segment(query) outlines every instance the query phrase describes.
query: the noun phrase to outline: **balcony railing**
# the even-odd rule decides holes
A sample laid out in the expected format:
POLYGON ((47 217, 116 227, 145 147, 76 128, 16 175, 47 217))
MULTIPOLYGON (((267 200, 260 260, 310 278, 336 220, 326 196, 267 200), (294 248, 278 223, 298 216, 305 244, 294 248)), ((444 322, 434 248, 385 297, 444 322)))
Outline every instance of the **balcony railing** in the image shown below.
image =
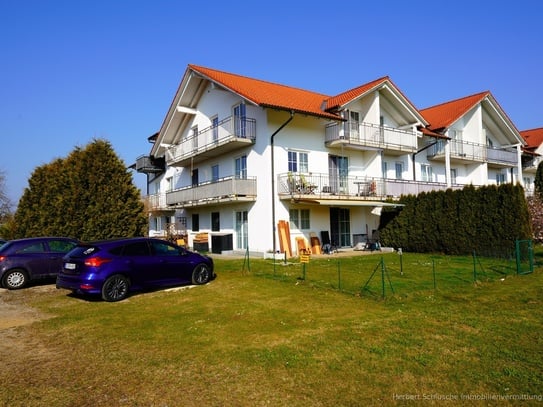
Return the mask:
POLYGON ((256 138, 256 120, 249 118, 243 118, 232 116, 219 121, 218 125, 209 127, 199 132, 195 135, 185 138, 178 144, 167 149, 166 154, 166 160, 169 165, 176 166, 184 166, 190 163, 194 163, 208 159, 238 148, 244 147, 255 142, 256 138))
POLYGON ((152 194, 145 197, 148 210, 151 212, 158 212, 173 211, 173 209, 167 205, 166 200, 166 193, 155 193, 157 194, 152 194))
POLYGON ((541 161, 541 157, 537 157, 523 158, 522 161, 522 167, 524 171, 536 171, 538 166, 542 160, 541 161))
POLYGON ((385 126, 381 126, 368 123, 362 123, 349 121, 342 123, 332 123, 327 125, 325 131, 325 144, 330 147, 335 145, 354 146, 358 148, 377 149, 383 149, 391 151, 409 152, 413 152, 417 150, 417 133, 414 131, 408 131, 385 126))
POLYGON ((136 164, 135 168, 137 172, 144 173, 161 173, 165 171, 165 161, 163 157, 157 157, 157 158, 149 156, 141 156, 136 159, 136 164))
MULTIPOLYGON (((509 148, 505 149, 490 147, 484 144, 458 140, 449 140, 450 152, 450 158, 453 160, 459 160, 485 162, 501 166, 516 166, 518 162, 518 156, 516 150, 509 148)), ((427 156, 430 160, 445 160, 445 151, 446 141, 440 141, 428 148, 427 156)))
POLYGON ((241 179, 232 176, 213 181, 201 183, 194 186, 188 186, 168 192, 166 195, 166 204, 175 207, 187 207, 202 206, 233 201, 255 201, 257 194, 256 177, 250 177, 241 179))
POLYGON ((503 149, 496 148, 490 147, 486 147, 486 159, 489 164, 496 164, 500 166, 516 166, 518 163, 518 156, 517 151, 511 148, 503 149))
POLYGON ((456 185, 449 187, 444 183, 365 177, 340 176, 334 177, 327 174, 315 174, 288 173, 278 175, 278 183, 277 192, 281 199, 303 198, 310 199, 323 199, 382 200, 411 194, 416 195, 423 192, 451 189, 461 189, 464 185, 456 185))

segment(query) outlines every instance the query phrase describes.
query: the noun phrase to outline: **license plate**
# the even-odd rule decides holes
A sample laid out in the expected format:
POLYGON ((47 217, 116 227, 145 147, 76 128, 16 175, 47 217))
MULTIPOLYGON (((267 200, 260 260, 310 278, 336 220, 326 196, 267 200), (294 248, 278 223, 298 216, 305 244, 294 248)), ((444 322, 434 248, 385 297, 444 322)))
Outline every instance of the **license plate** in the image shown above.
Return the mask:
POLYGON ((76 264, 72 263, 65 263, 64 268, 70 270, 75 270, 76 268, 76 264))

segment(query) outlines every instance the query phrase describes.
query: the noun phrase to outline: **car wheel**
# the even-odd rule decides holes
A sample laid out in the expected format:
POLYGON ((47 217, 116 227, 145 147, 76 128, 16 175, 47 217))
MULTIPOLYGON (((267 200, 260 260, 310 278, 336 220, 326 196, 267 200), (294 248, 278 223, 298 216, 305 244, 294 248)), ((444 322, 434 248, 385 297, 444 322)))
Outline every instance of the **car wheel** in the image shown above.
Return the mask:
POLYGON ((121 275, 113 275, 108 278, 105 282, 102 287, 102 297, 104 301, 112 302, 117 301, 123 300, 128 296, 129 290, 129 280, 125 277, 121 275))
POLYGON ((19 289, 23 287, 27 284, 28 278, 26 272, 22 270, 18 269, 8 271, 3 278, 2 283, 4 287, 11 290, 15 289, 19 289))
POLYGON ((193 271, 192 276, 192 283, 198 285, 206 284, 206 283, 210 281, 211 275, 211 273, 209 267, 205 264, 198 264, 193 271))

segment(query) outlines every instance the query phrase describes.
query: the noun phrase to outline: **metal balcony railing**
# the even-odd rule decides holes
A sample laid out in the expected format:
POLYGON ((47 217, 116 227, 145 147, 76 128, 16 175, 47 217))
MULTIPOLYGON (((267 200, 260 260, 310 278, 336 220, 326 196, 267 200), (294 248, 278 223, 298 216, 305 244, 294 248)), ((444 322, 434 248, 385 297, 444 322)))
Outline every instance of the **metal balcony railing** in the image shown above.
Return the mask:
POLYGON ((251 118, 244 118, 232 116, 219 121, 218 125, 209 127, 189 137, 183 139, 180 143, 170 147, 166 151, 166 159, 168 164, 172 165, 200 156, 198 155, 211 156, 217 155, 223 152, 225 146, 232 144, 232 148, 236 148, 237 145, 242 146, 254 143, 256 139, 256 120, 251 118), (217 150, 215 155, 212 150, 217 150))
POLYGON ((486 158, 487 162, 507 166, 516 166, 518 163, 518 156, 517 151, 511 148, 502 149, 490 147, 486 147, 486 158))
MULTIPOLYGON (((450 152, 451 159, 471 161, 484 162, 505 166, 516 166, 518 162, 518 156, 516 150, 511 148, 501 148, 489 147, 484 144, 458 140, 449 140, 450 152)), ((428 148, 427 153, 428 159, 444 159, 445 155, 445 151, 446 141, 440 141, 428 148)))
POLYGON ((461 189, 464 185, 456 185, 449 187, 444 183, 403 180, 368 177, 339 176, 335 177, 328 174, 318 174, 287 173, 278 175, 277 192, 282 199, 296 198, 319 199, 341 199, 364 200, 382 200, 390 198, 396 198, 402 195, 416 195, 423 192, 451 189, 461 189))
POLYGON ((235 200, 253 201, 256 200, 257 192, 256 177, 239 178, 232 176, 213 181, 204 182, 193 186, 187 186, 167 192, 166 197, 166 201, 167 205, 176 206, 199 206, 208 205, 215 202, 225 202, 235 200))
POLYGON ((417 133, 414 131, 408 131, 385 126, 381 126, 368 123, 363 123, 347 121, 343 123, 331 123, 326 126, 325 131, 325 143, 328 145, 336 143, 346 143, 369 148, 380 148, 389 150, 410 151, 408 152, 416 151, 417 147, 417 133))
POLYGON ((164 211, 173 209, 169 208, 166 202, 166 193, 157 193, 155 194, 150 194, 145 197, 147 206, 150 212, 155 212, 164 211))
POLYGON ((531 170, 535 171, 539 165, 541 161, 541 157, 536 157, 524 158, 523 156, 522 162, 522 166, 523 170, 531 170))

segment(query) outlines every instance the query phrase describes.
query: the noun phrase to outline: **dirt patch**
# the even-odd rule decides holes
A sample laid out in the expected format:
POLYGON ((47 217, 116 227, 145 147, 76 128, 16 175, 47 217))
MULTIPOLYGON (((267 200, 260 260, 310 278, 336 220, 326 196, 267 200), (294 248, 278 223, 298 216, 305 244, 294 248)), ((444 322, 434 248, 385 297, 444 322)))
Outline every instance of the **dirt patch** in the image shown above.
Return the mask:
POLYGON ((12 290, 0 289, 0 332, 7 329, 32 323, 51 317, 27 305, 28 298, 36 294, 55 290, 55 287, 50 285, 30 287, 20 290, 12 290))

